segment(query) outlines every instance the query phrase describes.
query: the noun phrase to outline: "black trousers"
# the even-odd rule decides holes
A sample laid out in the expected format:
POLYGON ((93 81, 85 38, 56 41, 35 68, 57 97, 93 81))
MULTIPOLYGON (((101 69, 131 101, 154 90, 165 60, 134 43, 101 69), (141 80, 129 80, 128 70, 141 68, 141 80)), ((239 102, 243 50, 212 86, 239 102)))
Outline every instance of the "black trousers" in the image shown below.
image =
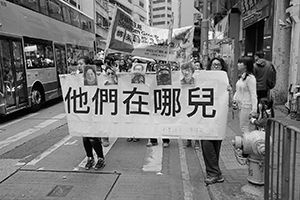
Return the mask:
POLYGON ((257 93, 257 97, 258 101, 262 98, 268 98, 269 94, 268 96, 269 90, 258 90, 257 93))
POLYGON ((93 149, 94 149, 96 153, 99 158, 104 158, 103 149, 101 141, 101 138, 97 137, 83 137, 83 142, 84 148, 86 152, 87 157, 93 157, 93 149))
MULTIPOLYGON (((150 138, 150 142, 153 143, 157 143, 157 139, 155 138, 150 138)), ((170 139, 162 139, 163 143, 169 143, 170 141, 170 139)))
POLYGON ((222 140, 201 140, 201 144, 203 155, 204 160, 206 169, 206 172, 208 176, 217 176, 222 175, 222 173, 219 166, 219 162, 220 152, 222 140))

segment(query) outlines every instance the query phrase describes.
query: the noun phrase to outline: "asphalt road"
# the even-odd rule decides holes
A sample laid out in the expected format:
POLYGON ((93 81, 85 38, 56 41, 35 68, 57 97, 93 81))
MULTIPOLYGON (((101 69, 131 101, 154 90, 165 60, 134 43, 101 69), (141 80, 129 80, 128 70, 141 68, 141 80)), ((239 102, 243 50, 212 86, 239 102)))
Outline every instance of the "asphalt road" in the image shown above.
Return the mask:
POLYGON ((86 160, 81 138, 68 136, 68 128, 62 101, 54 101, 47 104, 43 109, 36 113, 30 113, 23 111, 5 118, 1 118, 0 131, 0 199, 50 199, 56 195, 61 195, 66 199, 181 199, 211 199, 207 189, 203 184, 204 175, 199 162, 199 157, 192 148, 185 150, 183 149, 181 140, 171 140, 171 148, 162 149, 161 140, 158 146, 146 148, 147 139, 142 139, 138 142, 127 142, 125 138, 110 138, 111 145, 104 150, 107 165, 100 172, 93 169, 86 171, 84 167, 86 160))

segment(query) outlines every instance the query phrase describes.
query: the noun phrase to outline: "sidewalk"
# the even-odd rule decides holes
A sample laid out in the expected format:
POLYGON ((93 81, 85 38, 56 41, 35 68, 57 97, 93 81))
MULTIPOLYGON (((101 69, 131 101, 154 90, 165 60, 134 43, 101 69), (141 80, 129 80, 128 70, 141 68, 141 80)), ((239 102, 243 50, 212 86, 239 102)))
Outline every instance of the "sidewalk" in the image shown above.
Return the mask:
MULTIPOLYGON (((220 164, 221 170, 225 179, 224 183, 219 183, 212 185, 207 186, 207 188, 212 200, 258 200, 263 199, 263 186, 251 187, 254 185, 249 185, 247 178, 248 174, 248 165, 240 165, 236 159, 234 155, 234 148, 232 144, 232 140, 237 136, 241 136, 239 129, 238 118, 238 114, 236 111, 232 114, 231 109, 228 114, 228 120, 227 124, 226 137, 222 143, 220 158, 220 164), (251 190, 254 188, 254 191, 251 190), (243 192, 246 190, 247 192, 243 192)), ((287 116, 285 115, 282 105, 274 108, 275 116, 287 116)), ((197 153, 203 173, 205 174, 205 167, 201 150, 200 149, 197 153)))

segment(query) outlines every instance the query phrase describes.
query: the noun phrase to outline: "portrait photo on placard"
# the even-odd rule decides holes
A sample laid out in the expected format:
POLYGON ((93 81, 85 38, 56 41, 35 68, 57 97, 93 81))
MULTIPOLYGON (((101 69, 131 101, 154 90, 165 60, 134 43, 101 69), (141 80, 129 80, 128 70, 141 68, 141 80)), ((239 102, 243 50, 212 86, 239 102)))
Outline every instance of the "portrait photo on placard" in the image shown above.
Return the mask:
POLYGON ((118 85, 118 77, 115 70, 111 67, 107 66, 109 67, 106 67, 104 71, 105 71, 106 79, 105 83, 103 84, 106 85, 118 85))
POLYGON ((156 65, 156 75, 157 85, 170 85, 172 84, 172 80, 171 76, 172 72, 171 69, 171 65, 169 63, 165 63, 165 64, 160 63, 156 65))
POLYGON ((134 84, 145 84, 145 76, 147 64, 141 63, 133 63, 131 70, 131 83, 134 84))
POLYGON ((94 65, 88 65, 84 66, 84 75, 83 73, 84 79, 84 85, 87 86, 95 86, 97 85, 97 81, 96 66, 94 65))
POLYGON ((181 85, 184 86, 191 86, 195 85, 195 78, 193 77, 195 70, 195 69, 192 63, 190 62, 182 64, 180 68, 181 68, 182 77, 181 81, 181 85))

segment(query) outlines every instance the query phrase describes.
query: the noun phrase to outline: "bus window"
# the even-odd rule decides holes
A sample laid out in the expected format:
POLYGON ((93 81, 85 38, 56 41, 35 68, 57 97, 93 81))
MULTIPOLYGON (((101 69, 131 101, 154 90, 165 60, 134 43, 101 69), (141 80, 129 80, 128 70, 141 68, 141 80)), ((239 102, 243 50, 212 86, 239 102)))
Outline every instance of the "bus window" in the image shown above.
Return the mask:
POLYGON ((48 11, 48 7, 47 0, 39 0, 40 6, 40 12, 43 14, 48 15, 49 14, 48 11))
POLYGON ((80 28, 80 16, 79 12, 78 12, 75 10, 71 8, 70 9, 71 23, 72 25, 80 28))
POLYGON ((54 67, 54 57, 53 53, 52 42, 44 40, 35 39, 26 37, 24 37, 24 49, 25 55, 26 65, 28 69, 35 68, 45 68, 54 67))
POLYGON ((38 4, 38 0, 20 0, 20 4, 23 6, 31 9, 38 12, 39 11, 38 4))
POLYGON ((63 21, 62 9, 61 2, 58 1, 60 0, 48 0, 49 12, 50 17, 52 17, 58 20, 63 21))
POLYGON ((71 25, 70 11, 68 6, 64 5, 62 5, 63 12, 63 16, 64 22, 65 22, 71 25))
POLYGON ((66 58, 65 53, 66 55, 65 47, 64 45, 56 44, 55 45, 55 49, 56 65, 58 74, 67 74, 67 69, 66 58))

